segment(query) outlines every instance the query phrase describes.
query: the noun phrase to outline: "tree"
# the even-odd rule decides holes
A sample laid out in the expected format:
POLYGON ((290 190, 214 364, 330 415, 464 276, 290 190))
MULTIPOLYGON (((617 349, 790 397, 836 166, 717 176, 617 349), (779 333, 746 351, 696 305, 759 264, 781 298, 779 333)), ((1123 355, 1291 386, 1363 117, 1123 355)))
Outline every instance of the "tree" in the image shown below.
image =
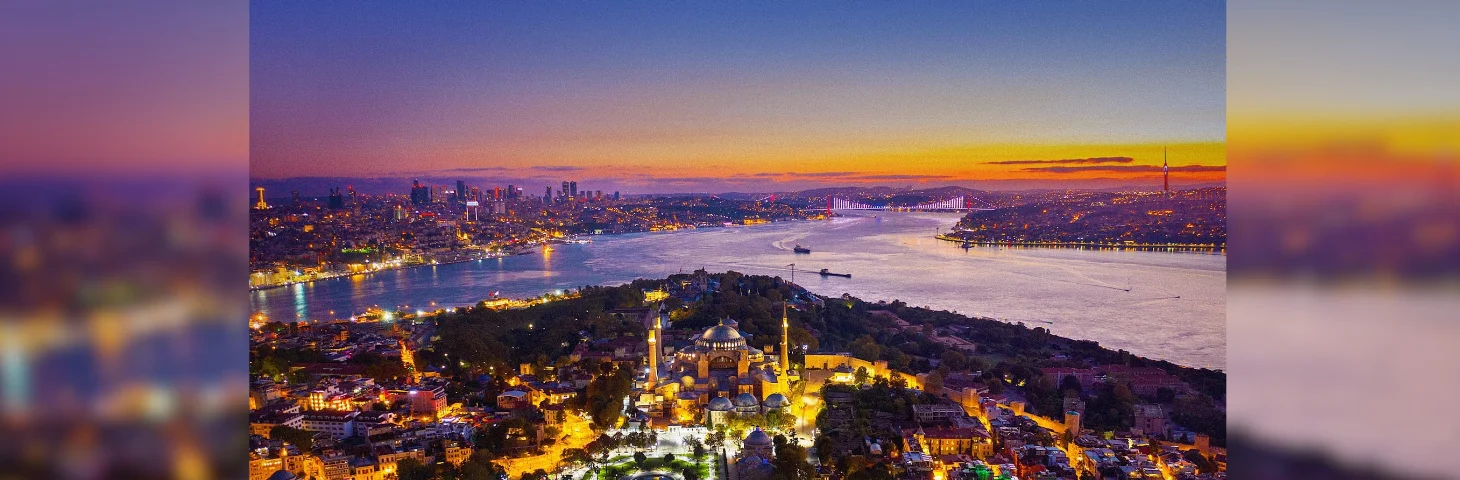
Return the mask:
POLYGON ((941 359, 941 363, 953 371, 961 371, 967 367, 967 358, 961 353, 955 350, 950 349, 943 352, 941 359))
POLYGON ((935 371, 927 374, 925 380, 923 381, 924 391, 929 393, 933 393, 941 391, 943 387, 943 376, 935 371))
POLYGON ((847 480, 894 480, 892 473, 885 464, 879 462, 866 468, 861 469, 847 477, 847 480))
POLYGON ((466 462, 461 465, 459 480, 499 480, 506 474, 503 469, 486 459, 485 455, 478 455, 475 451, 471 458, 466 462))
POLYGON ((642 470, 644 468, 644 464, 647 460, 647 456, 643 451, 638 451, 634 453, 633 458, 637 468, 642 470))
POLYGON ((725 433, 719 430, 712 432, 707 436, 706 443, 709 446, 716 449, 720 449, 724 447, 727 438, 725 433))
POLYGON ((1183 452, 1183 457, 1187 460, 1193 463, 1197 467, 1198 473, 1210 473, 1216 471, 1216 466, 1197 449, 1190 449, 1183 452))
POLYGON ((1082 392, 1082 387, 1077 378, 1073 375, 1066 375, 1061 379, 1059 389, 1067 396, 1072 396, 1079 397, 1082 392))
POLYGON ((868 335, 863 335, 849 344, 848 348, 854 357, 864 360, 871 361, 875 361, 881 358, 882 348, 872 336, 868 335))
POLYGON ((693 468, 688 467, 681 470, 681 474, 684 480, 699 480, 698 476, 698 472, 693 468))
POLYGON ((1138 401, 1137 397, 1133 394, 1128 385, 1124 382, 1116 382, 1113 388, 1113 394, 1116 399, 1124 403, 1134 404, 1138 401))
POLYGON ((1156 397, 1158 402, 1166 404, 1174 402, 1175 398, 1175 391, 1167 387, 1158 387, 1156 397))
POLYGON ((561 453, 561 459, 564 463, 575 466, 580 465, 585 465, 590 462, 592 458, 585 449, 577 448, 566 448, 561 453))
POLYGON ((775 451, 776 458, 773 463, 772 480, 810 480, 816 477, 816 471, 808 462, 806 449, 798 445, 787 442, 782 437, 775 451))
POLYGON ((663 456, 663 460, 665 465, 669 465, 673 463, 675 459, 674 455, 671 453, 667 453, 663 456))
POLYGON ((704 443, 700 438, 691 437, 687 441, 691 448, 693 457, 697 459, 703 458, 706 452, 705 451, 704 443))
POLYGON ((855 380, 856 384, 861 385, 866 385, 870 378, 870 374, 865 367, 859 366, 855 373, 855 380))
POLYGON ((398 480, 427 480, 432 477, 434 472, 415 458, 407 458, 399 461, 396 468, 398 480))
POLYGON ((271 428, 269 432, 269 438, 274 439, 280 439, 299 448, 303 452, 307 452, 312 450, 312 443, 313 433, 283 425, 278 425, 271 428))

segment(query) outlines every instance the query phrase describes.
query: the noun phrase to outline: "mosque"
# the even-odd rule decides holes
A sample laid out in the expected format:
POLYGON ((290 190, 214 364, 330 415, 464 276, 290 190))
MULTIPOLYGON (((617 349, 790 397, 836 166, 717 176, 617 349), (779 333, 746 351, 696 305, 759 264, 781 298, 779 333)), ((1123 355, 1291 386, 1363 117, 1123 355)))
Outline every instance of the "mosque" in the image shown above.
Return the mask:
POLYGON ((692 344, 676 351, 668 359, 663 356, 663 325, 668 322, 668 312, 662 311, 652 323, 647 340, 649 348, 648 370, 639 404, 649 406, 650 414, 669 418, 681 424, 698 423, 713 425, 723 422, 730 416, 759 414, 791 406, 786 396, 789 389, 789 323, 783 312, 781 341, 776 356, 769 357, 761 350, 749 345, 738 329, 738 323, 727 318, 694 338, 692 344))

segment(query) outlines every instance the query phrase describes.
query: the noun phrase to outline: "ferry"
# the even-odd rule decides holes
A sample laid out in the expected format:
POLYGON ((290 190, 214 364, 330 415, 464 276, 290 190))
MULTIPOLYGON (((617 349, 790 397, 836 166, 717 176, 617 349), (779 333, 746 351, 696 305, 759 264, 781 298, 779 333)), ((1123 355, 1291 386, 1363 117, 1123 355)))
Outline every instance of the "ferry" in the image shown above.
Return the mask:
POLYGON ((807 254, 812 253, 810 249, 797 244, 793 249, 794 252, 800 254, 807 254))

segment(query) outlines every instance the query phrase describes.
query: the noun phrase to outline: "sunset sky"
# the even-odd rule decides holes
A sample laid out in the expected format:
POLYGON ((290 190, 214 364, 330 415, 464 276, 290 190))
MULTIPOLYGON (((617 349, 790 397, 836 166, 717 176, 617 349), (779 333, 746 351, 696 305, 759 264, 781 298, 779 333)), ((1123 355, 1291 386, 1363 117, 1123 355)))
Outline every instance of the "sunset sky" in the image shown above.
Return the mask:
POLYGON ((586 188, 631 192, 774 191, 837 185, 968 186, 976 188, 1077 187, 1158 184, 1162 149, 1167 147, 1176 184, 1225 180, 1225 5, 1219 1, 1095 3, 765 3, 729 2, 550 3, 526 2, 433 4, 254 2, 250 9, 250 164, 256 182, 299 177, 418 177, 435 183, 462 177, 482 184, 515 183, 537 195, 545 185, 571 178, 586 188))

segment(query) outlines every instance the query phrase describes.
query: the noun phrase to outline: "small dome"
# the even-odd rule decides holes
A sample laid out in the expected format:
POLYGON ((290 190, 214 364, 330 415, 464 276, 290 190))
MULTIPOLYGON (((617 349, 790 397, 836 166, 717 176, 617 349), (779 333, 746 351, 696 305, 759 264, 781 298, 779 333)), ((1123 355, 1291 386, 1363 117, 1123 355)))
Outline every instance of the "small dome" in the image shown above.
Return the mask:
POLYGON ((847 364, 843 363, 834 369, 834 372, 845 373, 853 373, 853 369, 847 364))
POLYGON ((734 399, 734 406, 739 407, 758 407, 760 403, 753 394, 747 392, 737 395, 734 399))
POLYGON ((285 470, 278 470, 268 477, 268 480, 296 480, 299 478, 292 473, 285 470))
POLYGON ((734 406, 728 398, 721 396, 713 399, 709 402, 707 408, 713 411, 730 411, 734 406))
POLYGON ((763 404, 765 406, 769 408, 781 408, 789 404, 788 399, 783 395, 779 393, 774 393, 767 397, 763 404))
POLYGON ((770 435, 757 427, 743 440, 746 447, 759 446, 768 446, 773 444, 773 441, 770 435))

